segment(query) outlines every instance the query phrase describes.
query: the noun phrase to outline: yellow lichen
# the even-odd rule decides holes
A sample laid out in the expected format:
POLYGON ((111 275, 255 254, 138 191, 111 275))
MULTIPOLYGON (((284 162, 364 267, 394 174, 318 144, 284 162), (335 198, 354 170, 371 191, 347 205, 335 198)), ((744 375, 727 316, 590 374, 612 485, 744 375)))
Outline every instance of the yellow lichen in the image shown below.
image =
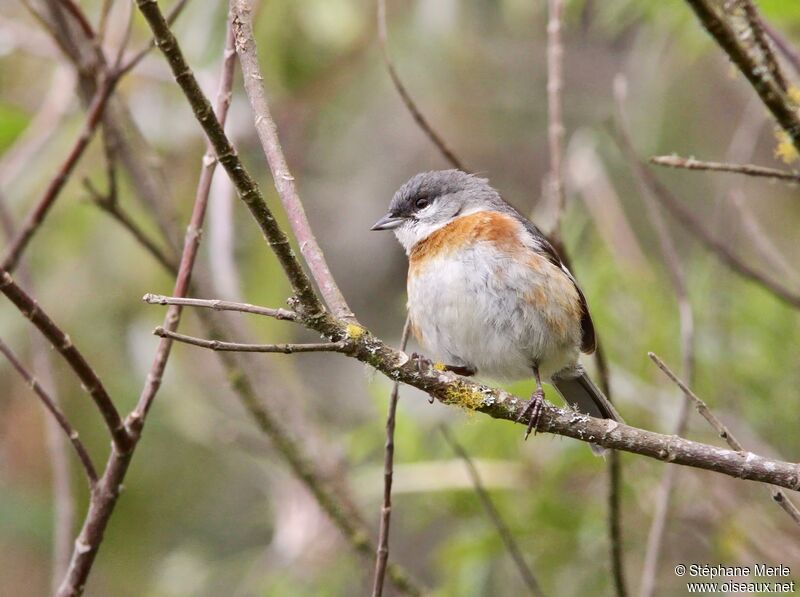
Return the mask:
POLYGON ((438 371, 445 371, 446 367, 444 363, 439 362, 435 362, 434 364, 433 362, 433 368, 438 371))
POLYGON ((348 337, 354 340, 357 340, 363 336, 366 332, 364 328, 355 324, 348 324, 346 328, 346 332, 348 337))
POLYGON ((448 404, 457 405, 470 411, 474 411, 482 406, 484 401, 484 397, 482 393, 474 390, 467 386, 459 383, 454 383, 448 387, 445 393, 443 401, 448 404))
POLYGON ((797 86, 791 85, 787 91, 787 94, 791 102, 797 106, 800 106, 800 90, 797 86))
POLYGON ((777 130, 775 136, 778 143, 775 149, 774 154, 776 158, 781 160, 786 164, 791 164, 797 161, 800 157, 800 153, 798 151, 789 135, 784 130, 777 130))

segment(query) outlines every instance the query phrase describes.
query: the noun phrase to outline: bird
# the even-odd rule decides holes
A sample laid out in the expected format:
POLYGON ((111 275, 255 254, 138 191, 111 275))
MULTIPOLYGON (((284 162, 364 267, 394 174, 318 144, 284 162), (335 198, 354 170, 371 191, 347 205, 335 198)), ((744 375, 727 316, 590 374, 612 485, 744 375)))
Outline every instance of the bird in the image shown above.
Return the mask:
MULTIPOLYGON (((502 198, 487 179, 455 169, 417 173, 395 192, 387 212, 370 230, 392 231, 408 256, 407 305, 411 331, 420 345, 440 362, 442 367, 459 375, 487 377, 501 382, 535 377, 536 387, 517 421, 529 416, 525 439, 536 429, 543 409, 543 381, 549 382, 570 405, 587 415, 622 422, 613 405, 594 384, 580 362, 581 353, 591 354, 598 344, 585 295, 545 234, 502 198)), ((594 451, 602 454, 602 448, 592 445, 594 451)))

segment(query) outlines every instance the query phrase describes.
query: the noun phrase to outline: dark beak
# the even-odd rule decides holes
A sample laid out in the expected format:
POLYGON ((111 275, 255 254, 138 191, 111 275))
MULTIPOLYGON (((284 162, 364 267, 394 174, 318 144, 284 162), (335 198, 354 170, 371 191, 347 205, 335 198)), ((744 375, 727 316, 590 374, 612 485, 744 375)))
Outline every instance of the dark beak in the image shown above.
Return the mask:
POLYGON ((387 230, 391 230, 396 228, 403 224, 406 218, 394 216, 391 214, 386 214, 373 225, 370 230, 375 231, 387 230))

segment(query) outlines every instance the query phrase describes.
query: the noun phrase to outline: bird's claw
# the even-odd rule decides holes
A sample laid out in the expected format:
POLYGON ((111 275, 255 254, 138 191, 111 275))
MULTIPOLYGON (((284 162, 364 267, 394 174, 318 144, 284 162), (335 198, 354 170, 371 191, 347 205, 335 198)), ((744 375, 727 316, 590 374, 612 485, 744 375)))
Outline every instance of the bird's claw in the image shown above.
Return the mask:
POLYGON ((524 408, 517 417, 517 422, 521 422, 529 414, 528 423, 525 434, 524 439, 527 440, 531 432, 536 433, 544 408, 544 391, 540 388, 534 391, 524 408))

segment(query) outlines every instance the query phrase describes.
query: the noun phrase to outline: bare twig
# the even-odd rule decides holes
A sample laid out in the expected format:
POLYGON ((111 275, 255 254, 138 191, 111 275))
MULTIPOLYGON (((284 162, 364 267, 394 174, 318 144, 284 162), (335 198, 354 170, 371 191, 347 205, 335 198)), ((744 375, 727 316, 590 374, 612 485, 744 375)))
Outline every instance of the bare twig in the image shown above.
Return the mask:
POLYGON ((97 374, 74 344, 70 338, 21 287, 18 286, 9 273, 0 268, 0 290, 10 301, 16 305, 20 312, 36 326, 42 334, 62 356, 81 382, 83 386, 93 399, 105 421, 114 441, 115 448, 123 452, 130 446, 130 438, 123 425, 121 417, 97 374))
POLYGON ((521 550, 514 539, 512 534, 493 502, 481 479, 479 471, 463 447, 455 438, 445 424, 441 424, 439 428, 446 442, 459 458, 463 461, 480 502, 506 547, 531 594, 540 597, 544 595, 539 584, 525 560, 521 550))
POLYGON ((157 336, 200 347, 218 351, 276 353, 288 354, 314 352, 345 352, 349 346, 347 342, 337 342, 294 344, 253 344, 229 342, 214 340, 208 340, 174 332, 159 326, 154 329, 153 333, 157 336))
MULTIPOLYGON (((683 375, 688 379, 694 379, 695 347, 694 332, 695 328, 693 308, 689 297, 685 271, 675 244, 657 203, 634 164, 634 171, 647 212, 649 220, 656 232, 661 252, 676 300, 678 308, 683 375)), ((648 535, 640 591, 640 597, 650 597, 654 594, 659 561, 665 535, 667 519, 669 514, 669 505, 678 473, 678 467, 668 466, 663 473, 656 497, 653 518, 648 535)), ((614 81, 614 94, 616 103, 618 127, 628 146, 632 146, 629 124, 625 110, 625 103, 627 92, 625 79, 619 74, 614 81)), ((689 400, 685 399, 680 406, 674 433, 679 436, 684 434, 688 425, 689 413, 689 400)))
POLYGON ((784 131, 788 134, 796 148, 800 151, 800 116, 770 72, 768 65, 759 64, 741 43, 732 27, 718 12, 710 0, 686 0, 707 30, 748 80, 784 131))
MULTIPOLYGON (((189 66, 157 3, 146 0, 137 0, 137 4, 154 34, 157 45, 167 60, 178 84, 192 107, 196 118, 203 128, 214 149, 220 164, 224 167, 242 200, 247 206, 274 252, 307 315, 316 319, 321 327, 330 331, 335 327, 314 291, 310 280, 297 259, 286 235, 280 227, 266 203, 255 181, 242 163, 218 121, 212 117, 212 109, 189 66)), ((282 180, 283 173, 275 179, 282 180)))
POLYGON ((548 110, 548 136, 550 163, 550 169, 547 177, 547 181, 555 209, 551 235, 555 237, 560 237, 561 222, 565 208, 565 194, 563 178, 563 142, 565 131, 563 120, 563 103, 562 99, 563 81, 563 46, 561 37, 562 23, 561 19, 563 6, 562 0, 548 0, 547 49, 547 88, 548 110))
MULTIPOLYGON (((151 50, 155 48, 155 39, 151 38, 145 47, 140 50, 133 55, 125 62, 120 65, 119 69, 120 73, 124 74, 134 69, 147 55, 151 50)), ((166 16, 166 20, 169 25, 173 25, 187 4, 188 0, 178 0, 166 16)))
POLYGON ((298 321, 298 315, 290 310, 267 308, 250 304, 219 300, 209 300, 192 298, 170 297, 148 293, 143 296, 143 301, 150 304, 169 305, 179 305, 205 308, 224 311, 232 311, 248 313, 260 315, 280 320, 293 321, 298 321))
POLYGON ((762 177, 781 180, 796 183, 800 182, 800 174, 767 167, 749 164, 734 164, 696 160, 692 158, 685 158, 678 156, 653 156, 649 161, 656 165, 693 170, 703 170, 735 173, 755 177, 762 177))
POLYGON ((378 39, 383 60, 394 87, 415 122, 421 130, 437 148, 443 157, 452 167, 467 172, 467 168, 437 131, 433 127, 430 122, 423 114, 401 79, 397 71, 388 48, 388 42, 386 8, 385 0, 377 0, 377 19, 378 39))
POLYGON ((177 267, 173 259, 166 254, 144 231, 133 219, 116 201, 112 201, 109 197, 103 197, 93 186, 90 181, 86 180, 83 184, 92 197, 92 202, 102 210, 108 214, 126 229, 127 229, 137 242, 143 246, 165 269, 171 272, 177 271, 177 267))
POLYGON ((322 252, 310 227, 292 175, 286 162, 275 125, 268 104, 258 61, 255 40, 253 35, 251 17, 252 8, 250 0, 231 0, 231 11, 234 16, 233 26, 236 37, 236 48, 242 68, 245 89, 255 117, 255 126, 264 153, 272 174, 274 184, 288 217, 289 223, 300 246, 300 250, 326 303, 336 317, 355 322, 355 317, 346 302, 332 275, 322 252))
MULTIPOLYGON (((78 538, 69 569, 59 589, 58 597, 71 597, 81 594, 102 540, 103 532, 116 504, 120 487, 127 471, 136 443, 140 437, 147 413, 158 391, 169 356, 172 343, 171 339, 163 338, 159 345, 137 405, 126 420, 126 437, 131 438, 132 444, 128 450, 112 453, 99 484, 101 490, 95 492, 78 538)), ((208 187, 213 169, 214 161, 204 159, 193 210, 187 230, 173 294, 180 297, 187 292, 199 245, 199 240, 208 198, 208 187)), ((230 26, 218 92, 217 113, 209 112, 210 119, 222 127, 217 120, 217 115, 224 119, 227 109, 234 70, 232 46, 233 39, 230 26)), ((175 330, 180 320, 181 306, 171 306, 166 315, 163 326, 169 330, 175 330)))
POLYGON ((20 228, 16 236, 10 243, 2 260, 0 268, 9 272, 14 270, 23 252, 43 221, 46 215, 58 197, 92 138, 99 124, 108 101, 118 80, 118 75, 112 74, 104 78, 91 102, 83 129, 57 173, 49 183, 43 195, 20 228))
MULTIPOLYGON (((387 411, 386 428, 386 437, 384 453, 384 488, 379 529, 379 537, 376 558, 372 593, 372 597, 382 597, 384 582, 389 552, 389 536, 392 505, 392 492, 394 457, 394 439, 397 404, 399 400, 399 382, 394 382, 391 393, 387 411)), ((405 351, 410 334, 411 324, 411 318, 407 315, 401 336, 400 350, 405 351)))
POLYGON ((703 244, 733 271, 761 286, 786 303, 796 308, 800 308, 800 294, 765 275, 761 270, 746 263, 723 241, 718 238, 706 227, 705 223, 681 202, 668 188, 664 186, 640 160, 632 147, 617 129, 615 137, 621 150, 635 167, 637 172, 657 200, 703 244))
MULTIPOLYGON (((671 370, 658 356, 651 352, 647 355, 665 375, 679 387, 687 401, 693 402, 698 412, 731 448, 739 452, 744 452, 744 448, 738 440, 732 435, 730 431, 711 411, 705 402, 701 399, 677 376, 671 370)), ((800 511, 782 490, 770 486, 770 491, 774 501, 800 526, 800 511)))
POLYGON ((28 385, 52 415, 72 445, 85 471, 90 489, 94 487, 97 480, 97 474, 96 469, 76 430, 69 422, 64 414, 56 403, 33 375, 29 372, 10 348, 0 338, 0 351, 23 378, 28 385))

